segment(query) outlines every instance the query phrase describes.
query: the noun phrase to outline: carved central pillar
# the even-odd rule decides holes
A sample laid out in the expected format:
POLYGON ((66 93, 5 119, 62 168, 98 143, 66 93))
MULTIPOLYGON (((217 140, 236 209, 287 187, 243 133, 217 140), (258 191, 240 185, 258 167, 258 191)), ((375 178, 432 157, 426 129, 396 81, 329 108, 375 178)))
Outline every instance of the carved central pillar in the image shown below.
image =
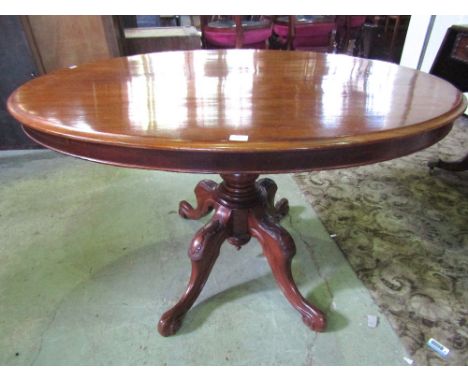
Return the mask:
POLYGON ((192 272, 186 291, 174 307, 162 315, 158 325, 159 332, 164 336, 173 335, 180 327, 184 316, 194 303, 201 291, 219 254, 222 243, 226 240, 239 249, 253 236, 259 241, 278 284, 289 301, 301 314, 304 322, 313 330, 322 331, 325 327, 325 316, 314 306, 307 302, 300 293, 293 279, 291 271, 291 262, 296 250, 294 242, 289 233, 279 225, 279 220, 287 214, 289 209, 287 199, 282 199, 274 205, 277 186, 271 179, 266 178, 257 181, 258 174, 221 174, 223 181, 219 184, 210 180, 203 180, 195 188, 197 203, 195 208, 185 201, 179 204, 179 214, 186 219, 199 219, 214 210, 213 218, 197 232, 192 241, 188 251, 192 264, 192 272))

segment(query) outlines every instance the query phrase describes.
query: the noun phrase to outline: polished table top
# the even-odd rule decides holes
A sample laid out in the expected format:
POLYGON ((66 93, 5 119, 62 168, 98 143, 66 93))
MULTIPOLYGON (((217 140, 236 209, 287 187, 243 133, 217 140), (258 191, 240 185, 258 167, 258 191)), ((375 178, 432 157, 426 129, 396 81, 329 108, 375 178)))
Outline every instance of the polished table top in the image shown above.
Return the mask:
POLYGON ((452 122, 466 108, 466 101, 461 93, 449 83, 428 74, 388 63, 339 55, 328 55, 309 52, 238 50, 202 50, 198 51, 156 53, 111 59, 56 71, 28 82, 13 93, 8 101, 8 107, 13 116, 23 124, 27 133, 35 140, 56 150, 96 161, 126 166, 179 171, 208 172, 282 172, 350 166, 390 159, 427 147, 445 136, 450 130, 452 122))

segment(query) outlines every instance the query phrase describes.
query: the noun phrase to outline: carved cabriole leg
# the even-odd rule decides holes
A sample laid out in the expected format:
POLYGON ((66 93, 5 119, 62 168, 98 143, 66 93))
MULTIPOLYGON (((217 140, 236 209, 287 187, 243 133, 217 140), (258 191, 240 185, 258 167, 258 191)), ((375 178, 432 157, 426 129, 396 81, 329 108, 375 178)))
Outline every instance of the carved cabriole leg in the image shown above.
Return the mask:
POLYGON ((181 201, 179 205, 179 215, 184 218, 189 219, 197 220, 205 216, 210 213, 213 208, 215 204, 215 194, 217 186, 217 183, 211 180, 201 180, 197 185, 194 191, 196 196, 197 202, 196 208, 194 208, 186 201, 181 201))
POLYGON ((256 208, 249 215, 249 226, 251 235, 255 237, 261 244, 274 276, 284 294, 293 307, 301 313, 303 321, 311 329, 317 331, 323 331, 326 325, 324 316, 322 312, 314 306, 309 303, 305 299, 300 293, 293 279, 291 269, 291 262, 296 250, 294 242, 290 234, 262 209, 256 208))
POLYGON ((289 206, 286 199, 282 199, 274 205, 274 200, 277 188, 276 184, 270 179, 263 179, 257 182, 258 174, 222 174, 223 182, 218 185, 210 180, 201 181, 195 188, 197 204, 195 209, 186 201, 180 203, 179 213, 183 218, 198 219, 215 209, 212 219, 203 228, 198 231, 191 243, 189 251, 192 267, 191 276, 186 291, 174 307, 162 315, 158 325, 159 332, 164 336, 173 335, 180 327, 184 316, 194 303, 204 286, 218 256, 222 244, 225 240, 239 248, 248 242, 252 236, 258 239, 262 246, 275 278, 288 300, 301 314, 305 323, 313 330, 322 331, 325 327, 324 315, 316 308, 305 300, 298 290, 291 273, 291 261, 295 251, 294 241, 287 231, 278 224, 279 220, 287 214, 289 206))
POLYGON ((188 254, 191 260, 192 266, 191 276, 186 291, 175 306, 171 309, 163 314, 158 325, 158 330, 161 335, 166 336, 174 334, 180 327, 184 316, 194 303, 202 290, 206 282, 215 262, 218 257, 221 246, 224 241, 229 235, 227 228, 227 222, 230 216, 230 211, 220 205, 211 221, 198 231, 191 243, 188 254))
POLYGON ((262 198, 264 201, 265 206, 269 214, 277 221, 279 221, 287 215, 289 211, 289 205, 287 199, 284 198, 280 199, 275 205, 274 201, 277 190, 277 186, 275 182, 267 177, 257 181, 257 186, 262 194, 262 198))

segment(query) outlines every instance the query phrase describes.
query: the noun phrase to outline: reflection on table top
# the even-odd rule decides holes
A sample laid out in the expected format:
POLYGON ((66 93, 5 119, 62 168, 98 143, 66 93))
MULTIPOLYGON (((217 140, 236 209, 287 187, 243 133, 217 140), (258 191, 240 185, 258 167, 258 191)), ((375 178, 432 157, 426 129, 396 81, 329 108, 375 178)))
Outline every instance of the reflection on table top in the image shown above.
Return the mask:
POLYGON ((230 50, 226 51, 197 51, 157 53, 112 59, 58 71, 38 78, 19 88, 9 99, 8 106, 13 115, 24 124, 40 131, 86 141, 100 141, 125 146, 174 149, 185 148, 220 150, 236 152, 252 150, 293 150, 312 149, 326 145, 335 146, 399 136, 437 127, 450 122, 464 110, 464 98, 452 85, 431 75, 392 64, 340 55, 325 55, 308 52, 230 50))

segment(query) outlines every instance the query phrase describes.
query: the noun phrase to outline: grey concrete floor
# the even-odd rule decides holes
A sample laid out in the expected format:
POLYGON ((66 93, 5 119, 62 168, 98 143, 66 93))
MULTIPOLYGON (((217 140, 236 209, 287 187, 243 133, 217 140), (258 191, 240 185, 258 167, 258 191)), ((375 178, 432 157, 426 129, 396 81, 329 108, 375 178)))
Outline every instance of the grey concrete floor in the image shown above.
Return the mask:
POLYGON ((222 248, 221 255, 202 294, 186 317, 178 335, 162 338, 155 329, 159 316, 176 302, 185 289, 190 270, 187 248, 193 235, 204 222, 181 219, 177 213, 178 202, 183 199, 194 202, 193 186, 205 176, 118 168, 84 161, 42 150, 36 151, 8 151, 0 153, 0 365, 405 365, 405 351, 398 338, 308 204, 289 175, 272 176, 279 186, 278 197, 288 197, 291 206, 290 215, 282 223, 296 240, 297 252, 293 262, 293 273, 302 294, 328 313, 328 330, 323 333, 312 332, 302 322, 300 316, 289 304, 277 287, 258 243, 253 240, 239 251, 226 243, 222 248), (372 329, 367 326, 368 314, 379 316, 379 326, 372 329))

